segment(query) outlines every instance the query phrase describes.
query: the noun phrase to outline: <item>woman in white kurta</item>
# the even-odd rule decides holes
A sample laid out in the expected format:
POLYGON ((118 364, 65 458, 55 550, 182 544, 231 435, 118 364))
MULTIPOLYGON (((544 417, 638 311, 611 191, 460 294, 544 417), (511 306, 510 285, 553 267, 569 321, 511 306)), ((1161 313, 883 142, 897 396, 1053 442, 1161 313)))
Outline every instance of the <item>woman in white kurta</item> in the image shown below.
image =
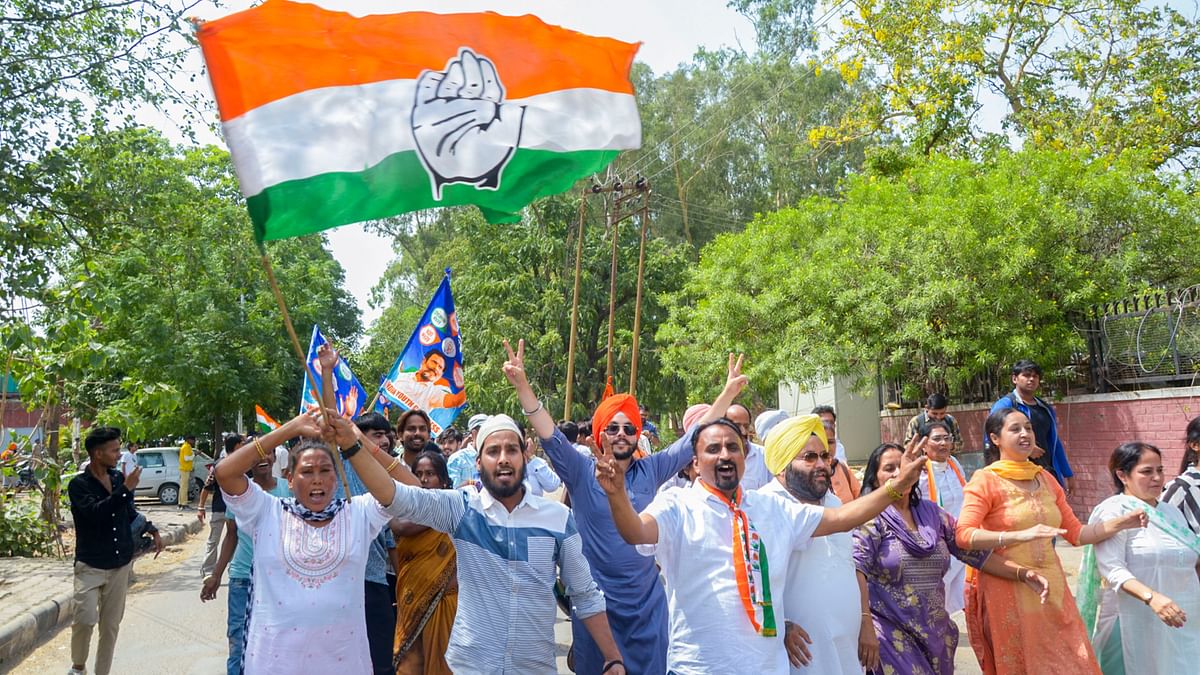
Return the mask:
POLYGON ((396 486, 380 462, 378 447, 355 439, 353 425, 339 417, 320 429, 314 415, 302 414, 259 440, 243 446, 217 465, 216 474, 230 512, 254 541, 250 615, 244 659, 245 674, 313 672, 364 675, 373 672, 365 629, 364 576, 370 543, 391 518, 381 504, 392 504, 396 486), (323 432, 337 443, 343 457, 349 460, 370 494, 356 496, 349 501, 333 498, 337 482, 332 451, 325 443, 303 440, 293 451, 289 483, 294 499, 274 499, 245 478, 245 470, 265 456, 265 449, 299 436, 311 438, 323 432))
POLYGON ((1125 530, 1095 546, 1095 560, 1104 583, 1092 643, 1106 675, 1121 673, 1144 675, 1172 675, 1199 671, 1200 652, 1200 543, 1190 531, 1178 507, 1158 500, 1163 484, 1163 470, 1160 451, 1152 445, 1128 442, 1115 450, 1108 466, 1120 493, 1101 502, 1092 512, 1090 522, 1098 522, 1141 508, 1150 513, 1148 528, 1125 530))
MULTIPOLYGON (((920 477, 919 488, 922 498, 934 503, 956 519, 960 516, 964 499, 965 473, 958 461, 950 454, 955 442, 948 423, 938 420, 931 420, 921 430, 921 434, 928 439, 925 446, 926 468, 920 477)), ((950 566, 943 578, 945 586, 945 610, 950 615, 965 608, 966 564, 952 555, 949 560, 950 566)))

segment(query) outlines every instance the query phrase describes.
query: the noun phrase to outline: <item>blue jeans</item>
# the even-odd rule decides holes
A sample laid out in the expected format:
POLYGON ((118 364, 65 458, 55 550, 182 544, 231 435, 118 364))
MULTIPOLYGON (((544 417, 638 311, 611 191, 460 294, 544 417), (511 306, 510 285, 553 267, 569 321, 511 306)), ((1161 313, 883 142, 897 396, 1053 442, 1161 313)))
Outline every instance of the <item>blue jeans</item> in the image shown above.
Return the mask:
POLYGON ((227 636, 229 644, 229 654, 227 662, 227 675, 242 675, 242 665, 244 647, 250 585, 250 579, 230 578, 228 584, 227 636))

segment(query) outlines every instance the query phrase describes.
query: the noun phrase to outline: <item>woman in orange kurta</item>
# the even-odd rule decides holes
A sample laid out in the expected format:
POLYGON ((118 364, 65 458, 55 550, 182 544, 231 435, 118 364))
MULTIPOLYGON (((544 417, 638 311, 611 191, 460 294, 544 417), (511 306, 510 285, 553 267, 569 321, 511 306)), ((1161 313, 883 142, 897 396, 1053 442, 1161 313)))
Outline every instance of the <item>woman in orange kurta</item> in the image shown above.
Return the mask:
POLYGON ((1144 526, 1144 515, 1141 511, 1084 527, 1073 513, 1057 480, 1028 459, 1036 443, 1029 419, 1018 410, 1004 409, 990 415, 984 427, 990 445, 999 449, 1000 460, 976 472, 964 490, 964 502, 956 533, 957 544, 964 549, 994 549, 1016 563, 1033 569, 1049 581, 1050 593, 1044 605, 1033 591, 1021 583, 968 570, 966 612, 969 640, 986 675, 1100 675, 1098 665, 1051 539, 1059 535, 1075 546, 1105 540, 1123 529, 1144 526))
MULTIPOLYGON (((394 528, 400 566, 397 570, 397 621, 394 648, 394 663, 397 675, 450 675, 451 671, 444 658, 457 608, 456 550, 448 534, 410 523, 404 523, 394 528)), ((422 452, 415 459, 411 468, 424 487, 430 489, 447 489, 451 487, 445 460, 439 453, 422 452)))

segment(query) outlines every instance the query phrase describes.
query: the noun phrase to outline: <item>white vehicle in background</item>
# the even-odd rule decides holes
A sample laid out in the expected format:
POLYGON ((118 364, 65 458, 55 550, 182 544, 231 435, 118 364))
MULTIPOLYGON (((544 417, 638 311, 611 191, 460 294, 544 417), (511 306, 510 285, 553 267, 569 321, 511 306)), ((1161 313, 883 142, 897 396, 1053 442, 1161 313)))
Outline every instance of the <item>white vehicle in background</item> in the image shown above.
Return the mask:
MULTIPOLYGON (((177 504, 180 490, 179 447, 154 447, 139 449, 136 454, 137 463, 143 470, 134 496, 157 497, 162 504, 177 504)), ((199 452, 194 452, 193 470, 189 481, 188 492, 188 503, 194 503, 215 460, 199 452)))

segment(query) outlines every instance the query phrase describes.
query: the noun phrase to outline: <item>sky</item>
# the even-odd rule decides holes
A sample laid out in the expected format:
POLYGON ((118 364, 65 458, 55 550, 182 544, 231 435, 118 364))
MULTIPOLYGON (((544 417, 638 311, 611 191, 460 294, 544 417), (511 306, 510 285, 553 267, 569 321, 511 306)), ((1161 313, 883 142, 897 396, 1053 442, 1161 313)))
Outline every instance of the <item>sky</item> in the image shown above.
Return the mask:
MULTIPOLYGON (((738 46, 752 51, 755 38, 753 27, 748 20, 727 7, 724 0, 511 0, 486 2, 475 0, 444 0, 417 2, 398 0, 319 0, 313 4, 358 15, 422 10, 444 13, 490 11, 508 15, 534 14, 547 22, 589 34, 643 43, 637 57, 657 73, 666 72, 687 61, 701 47, 715 49, 724 46, 738 46)), ((393 256, 389 240, 366 232, 360 223, 327 231, 331 252, 346 271, 346 287, 358 303, 365 328, 378 317, 384 307, 371 307, 368 303, 371 288, 377 283, 393 256)), ((202 19, 214 19, 251 6, 250 0, 229 0, 220 7, 202 3, 192 14, 202 19)), ((145 121, 161 129, 175 140, 182 142, 183 136, 178 126, 164 115, 148 111, 145 121)), ((206 78, 196 78, 194 83, 180 82, 179 86, 201 91, 211 97, 211 91, 206 78)), ((217 137, 203 131, 197 136, 200 142, 224 145, 217 137)), ((188 64, 187 71, 198 72, 203 68, 197 48, 193 62, 188 64)))

